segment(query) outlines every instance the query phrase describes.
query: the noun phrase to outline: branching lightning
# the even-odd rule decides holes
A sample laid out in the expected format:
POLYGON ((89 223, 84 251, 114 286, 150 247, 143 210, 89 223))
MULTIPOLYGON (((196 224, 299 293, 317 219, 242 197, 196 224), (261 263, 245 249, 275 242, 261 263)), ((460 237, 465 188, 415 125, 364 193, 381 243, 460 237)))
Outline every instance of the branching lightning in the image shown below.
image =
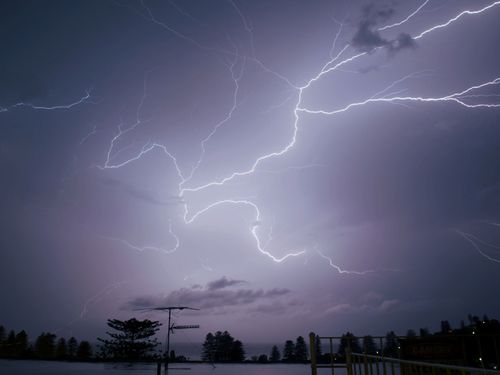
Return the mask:
MULTIPOLYGON (((190 172, 185 176, 180 167, 175 156, 168 151, 166 146, 155 142, 147 142, 135 156, 120 162, 113 162, 119 153, 115 149, 121 137, 137 128, 142 122, 140 112, 146 96, 146 79, 144 85, 144 94, 138 107, 136 122, 129 127, 119 126, 117 134, 112 138, 105 162, 98 168, 105 169, 113 169, 120 168, 140 159, 146 154, 154 150, 161 150, 173 163, 178 175, 178 196, 184 203, 183 222, 189 225, 216 207, 230 205, 251 208, 255 215, 255 220, 249 229, 255 241, 258 251, 276 263, 280 263, 290 258, 306 254, 306 249, 296 250, 278 258, 267 250, 268 240, 264 245, 259 235, 261 211, 254 201, 243 199, 227 199, 216 201, 195 212, 190 212, 188 203, 190 195, 227 184, 238 178, 253 175, 265 161, 285 155, 296 145, 299 131, 300 115, 304 113, 311 115, 335 115, 359 107, 377 103, 388 103, 405 105, 412 102, 427 103, 453 103, 468 108, 499 108, 500 104, 492 103, 470 103, 469 99, 477 99, 494 96, 478 93, 477 90, 499 85, 500 78, 493 79, 444 96, 429 97, 400 95, 406 90, 394 88, 406 80, 420 77, 429 71, 412 73, 395 81, 372 96, 337 109, 328 110, 303 107, 303 95, 313 84, 329 74, 363 57, 368 57, 384 47, 379 47, 369 52, 356 52, 340 61, 341 57, 352 47, 347 43, 334 57, 334 51, 341 35, 343 25, 341 24, 332 43, 329 53, 330 58, 315 75, 302 85, 293 84, 288 78, 266 67, 255 55, 252 28, 234 1, 229 1, 241 18, 244 27, 250 37, 252 57, 247 60, 253 62, 264 71, 277 77, 287 84, 294 93, 288 100, 294 99, 293 119, 290 139, 274 151, 258 156, 250 166, 232 172, 225 177, 213 180, 200 185, 188 186, 197 170, 201 167, 206 151, 206 146, 216 135, 219 128, 231 120, 233 114, 236 109, 240 80, 244 71, 245 59, 238 72, 236 69, 241 59, 237 51, 233 53, 223 52, 235 58, 229 67, 234 86, 232 105, 224 117, 200 143, 201 152, 190 172)), ((444 23, 430 27, 413 37, 414 42, 437 30, 444 29, 467 15, 478 15, 500 4, 500 1, 496 1, 478 10, 465 10, 444 23)), ((150 8, 141 0, 141 4, 147 15, 142 16, 178 37, 200 48, 213 50, 201 45, 193 39, 177 31, 155 18, 150 8)), ((320 257, 328 261, 329 265, 341 274, 365 275, 376 271, 348 271, 335 264, 331 258, 317 250, 320 257)), ((414 11, 401 21, 377 29, 381 31, 401 26, 418 14, 430 0, 426 0, 414 11)), ((135 246, 124 240, 114 239, 137 251, 152 250, 165 250, 150 246, 142 247, 135 246)), ((489 257, 476 245, 471 236, 461 232, 457 232, 474 245, 480 254, 495 262, 500 262, 500 260, 489 257)), ((176 251, 180 244, 179 239, 173 233, 170 226, 169 231, 176 239, 175 250, 167 250, 166 252, 176 251)))

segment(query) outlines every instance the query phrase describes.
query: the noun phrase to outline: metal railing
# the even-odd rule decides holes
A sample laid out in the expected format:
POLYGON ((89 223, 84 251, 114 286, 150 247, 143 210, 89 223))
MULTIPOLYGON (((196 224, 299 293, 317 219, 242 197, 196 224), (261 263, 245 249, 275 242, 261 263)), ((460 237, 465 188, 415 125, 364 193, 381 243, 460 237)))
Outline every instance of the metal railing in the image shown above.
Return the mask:
POLYGON ((445 364, 416 361, 403 360, 403 359, 378 356, 361 353, 350 353, 351 361, 347 364, 351 369, 349 372, 353 375, 442 375, 472 375, 476 374, 493 375, 499 375, 500 371, 490 369, 470 367, 460 366, 445 364))
POLYGON ((318 369, 331 369, 331 375, 335 375, 336 369, 341 369, 341 375, 474 375, 500 375, 500 358, 497 342, 499 335, 485 335, 481 339, 475 335, 466 335, 436 338, 420 337, 392 336, 392 350, 388 350, 388 336, 370 336, 371 347, 360 347, 358 340, 364 338, 351 335, 323 337, 310 333, 310 349, 311 375, 318 375, 318 369), (422 359, 418 355, 408 358, 408 353, 402 357, 401 345, 407 343, 419 345, 434 341, 444 340, 445 343, 447 339, 452 340, 459 358, 454 361, 449 358, 443 362, 442 358, 422 359), (487 357, 497 364, 489 369, 482 360, 487 357), (478 356, 476 364, 480 367, 470 367, 471 355, 478 356), (327 348, 324 355, 320 351, 327 348), (488 348, 484 347, 484 343, 488 343, 488 348), (471 342, 476 344, 471 348, 471 342))

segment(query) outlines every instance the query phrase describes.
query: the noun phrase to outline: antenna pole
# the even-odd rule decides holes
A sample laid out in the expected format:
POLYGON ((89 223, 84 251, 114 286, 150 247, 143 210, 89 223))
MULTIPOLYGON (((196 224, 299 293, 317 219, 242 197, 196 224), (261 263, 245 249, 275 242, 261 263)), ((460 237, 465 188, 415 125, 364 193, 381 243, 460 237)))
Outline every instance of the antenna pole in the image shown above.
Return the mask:
POLYGON ((167 375, 168 373, 169 364, 170 348, 170 342, 171 322, 171 313, 172 309, 168 309, 169 314, 168 319, 167 339, 166 347, 165 362, 165 374, 167 375))

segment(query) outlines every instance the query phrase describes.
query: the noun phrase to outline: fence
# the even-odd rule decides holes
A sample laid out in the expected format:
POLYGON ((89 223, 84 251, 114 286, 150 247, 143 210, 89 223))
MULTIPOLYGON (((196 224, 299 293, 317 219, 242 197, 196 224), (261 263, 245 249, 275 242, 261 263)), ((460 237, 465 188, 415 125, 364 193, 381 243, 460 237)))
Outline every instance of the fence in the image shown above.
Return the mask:
POLYGON ((320 337, 310 333, 310 344, 311 374, 318 375, 318 369, 330 369, 332 375, 335 375, 336 369, 341 369, 349 375, 500 375, 500 360, 499 349, 500 335, 486 335, 482 336, 472 335, 437 336, 419 337, 389 336, 366 336, 362 338, 351 335, 320 337), (327 353, 322 354, 321 348, 328 348, 327 353), (359 339, 363 339, 363 346, 359 346, 359 339))

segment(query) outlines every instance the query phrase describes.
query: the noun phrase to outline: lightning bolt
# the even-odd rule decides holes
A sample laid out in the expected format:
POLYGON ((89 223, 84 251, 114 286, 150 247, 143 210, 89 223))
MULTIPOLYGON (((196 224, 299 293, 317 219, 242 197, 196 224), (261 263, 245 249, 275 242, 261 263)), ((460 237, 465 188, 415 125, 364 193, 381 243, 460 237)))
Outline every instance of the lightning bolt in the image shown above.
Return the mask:
POLYGON ((180 244, 180 240, 178 236, 173 232, 172 227, 171 221, 169 220, 168 230, 169 234, 173 237, 175 243, 173 247, 169 249, 164 248, 155 246, 139 246, 135 245, 124 239, 106 236, 101 236, 101 238, 106 239, 111 241, 115 241, 119 242, 123 244, 129 248, 135 251, 142 252, 150 251, 159 252, 170 254, 174 252, 179 248, 180 244))
POLYGON ((343 269, 338 265, 333 262, 333 259, 327 256, 323 253, 320 250, 316 249, 318 255, 322 258, 328 261, 330 267, 334 268, 339 274, 349 274, 360 275, 364 275, 376 272, 377 271, 372 270, 358 271, 347 270, 343 269))
POLYGON ((86 142, 89 138, 97 133, 97 126, 94 126, 91 132, 90 132, 84 137, 82 139, 79 144, 82 145, 86 142))
POLYGON ((83 96, 79 99, 71 103, 62 105, 43 106, 35 105, 31 103, 23 102, 19 102, 7 107, 0 107, 0 113, 20 108, 28 108, 34 110, 46 111, 53 110, 64 110, 71 109, 74 107, 89 101, 91 97, 90 91, 88 89, 83 96))
POLYGON ((118 282, 114 282, 106 286, 101 290, 97 293, 85 301, 80 312, 78 317, 68 323, 66 326, 56 329, 55 332, 56 333, 69 328, 77 322, 83 320, 88 313, 90 305, 94 304, 100 301, 104 298, 123 285, 127 283, 126 281, 122 281, 118 282))
POLYGON ((496 263, 500 263, 500 259, 495 258, 491 256, 484 252, 478 244, 479 243, 491 247, 498 249, 500 249, 500 247, 485 242, 480 239, 472 234, 463 232, 455 228, 455 232, 469 242, 479 254, 488 260, 496 263))
MULTIPOLYGON (((252 58, 248 58, 266 72, 272 74, 286 83, 294 93, 288 100, 295 99, 293 111, 293 122, 289 141, 274 151, 258 156, 250 166, 232 172, 225 177, 194 186, 186 186, 201 165, 206 152, 206 145, 213 138, 220 127, 229 121, 236 108, 240 80, 243 73, 243 66, 237 74, 235 68, 240 58, 237 51, 232 53, 226 51, 222 52, 234 57, 230 70, 234 85, 232 106, 226 115, 200 143, 201 152, 190 174, 186 178, 179 166, 176 157, 168 151, 166 146, 153 142, 147 142, 136 155, 121 162, 112 163, 117 154, 114 150, 121 137, 135 129, 143 122, 140 118, 140 112, 146 96, 146 82, 144 86, 144 94, 138 108, 136 122, 127 128, 120 125, 117 133, 111 140, 106 160, 100 169, 111 169, 120 168, 140 159, 146 154, 154 150, 160 150, 173 162, 179 179, 178 188, 178 196, 184 203, 183 220, 185 224, 190 224, 216 207, 226 205, 249 207, 254 211, 255 222, 249 228, 259 252, 279 264, 287 259, 305 254, 307 249, 291 252, 281 257, 276 257, 268 251, 259 236, 261 213, 259 208, 255 202, 243 199, 228 199, 216 201, 193 213, 189 211, 187 196, 201 192, 210 188, 219 187, 231 182, 236 179, 254 174, 260 165, 270 159, 281 157, 289 152, 296 144, 299 131, 300 114, 305 113, 311 115, 333 115, 373 103, 387 103, 405 105, 412 102, 429 103, 454 103, 467 108, 499 108, 500 104, 493 103, 470 103, 466 99, 478 99, 487 96, 471 92, 500 84, 500 78, 478 84, 444 96, 429 97, 417 96, 401 96, 404 89, 389 91, 408 79, 420 77, 428 72, 416 72, 398 79, 385 88, 364 100, 351 103, 341 108, 330 110, 308 108, 302 105, 304 93, 314 84, 327 75, 344 67, 353 62, 383 49, 383 47, 378 47, 368 52, 359 52, 341 60, 339 59, 352 47, 347 43, 334 57, 334 51, 342 31, 342 23, 336 34, 329 52, 329 59, 318 72, 302 85, 293 84, 288 78, 270 69, 255 57, 252 28, 234 1, 229 1, 239 15, 250 38, 252 49, 252 58)), ((412 38, 416 41, 433 32, 445 28, 466 16, 480 14, 500 5, 500 1, 496 1, 480 9, 463 11, 444 23, 430 27, 412 38)), ((208 49, 189 37, 175 30, 155 17, 143 0, 141 4, 146 13, 145 18, 180 38, 200 48, 208 49)), ((414 11, 401 21, 381 27, 379 31, 401 26, 417 15, 430 1, 426 0, 414 11)), ((342 269, 323 253, 317 251, 320 257, 328 261, 329 265, 341 274, 348 273, 362 275, 375 271, 350 271, 342 269)), ((493 261, 497 261, 481 251, 466 233, 458 232, 465 238, 484 256, 493 261)), ((137 250, 157 249, 153 247, 138 247, 122 240, 126 245, 137 250)))
POLYGON ((410 14, 404 19, 403 20, 396 23, 384 26, 379 28, 378 31, 382 31, 385 30, 402 25, 408 21, 420 12, 420 10, 426 6, 426 4, 431 0, 425 0, 415 11, 410 14))
POLYGON ((420 39, 427 34, 436 30, 444 28, 455 22, 464 16, 469 15, 475 15, 480 14, 498 5, 500 5, 500 1, 496 1, 480 9, 476 10, 466 10, 460 13, 456 16, 450 19, 446 22, 432 27, 424 31, 420 34, 414 37, 413 39, 416 40, 420 39))

